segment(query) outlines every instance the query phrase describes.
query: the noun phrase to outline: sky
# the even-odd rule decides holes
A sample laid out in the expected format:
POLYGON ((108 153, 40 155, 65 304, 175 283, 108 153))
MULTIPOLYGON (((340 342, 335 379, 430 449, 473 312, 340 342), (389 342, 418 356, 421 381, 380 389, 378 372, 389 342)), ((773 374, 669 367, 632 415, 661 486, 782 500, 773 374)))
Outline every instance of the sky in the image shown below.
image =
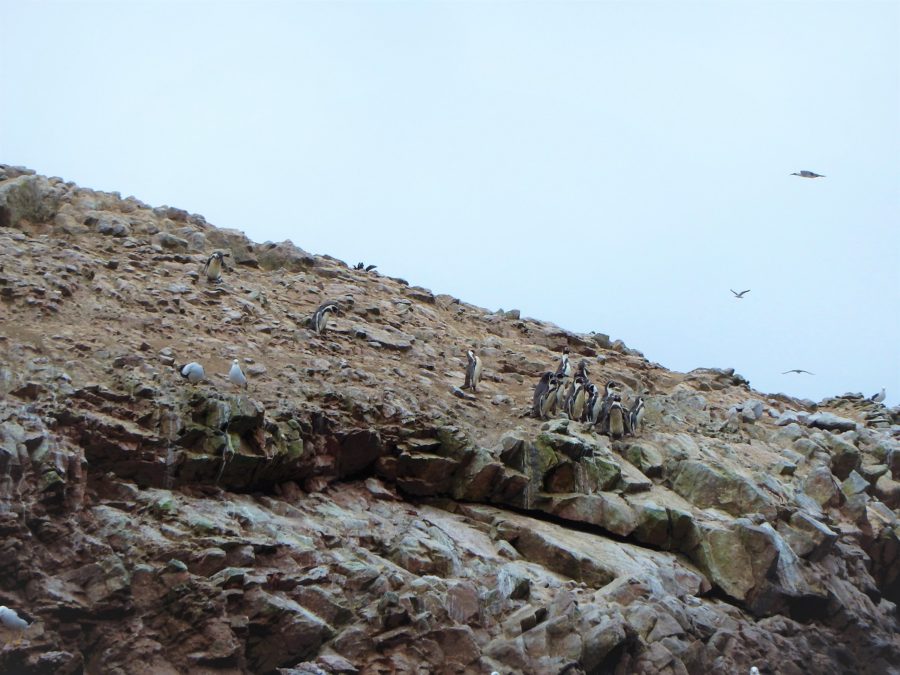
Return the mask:
POLYGON ((289 239, 306 251, 378 265, 379 271, 492 310, 509 308, 575 331, 609 333, 667 368, 734 367, 759 391, 819 399, 851 391, 871 395, 886 386, 890 405, 900 398, 900 2, 740 2, 96 2, 1 2, 3 57, 0 62, 0 161, 157 204, 181 207, 219 226, 240 229, 257 242, 289 239), (827 176, 813 181, 789 175, 804 168, 827 176), (780 374, 798 367, 816 375, 780 374), (751 291, 738 301, 728 289, 751 291))

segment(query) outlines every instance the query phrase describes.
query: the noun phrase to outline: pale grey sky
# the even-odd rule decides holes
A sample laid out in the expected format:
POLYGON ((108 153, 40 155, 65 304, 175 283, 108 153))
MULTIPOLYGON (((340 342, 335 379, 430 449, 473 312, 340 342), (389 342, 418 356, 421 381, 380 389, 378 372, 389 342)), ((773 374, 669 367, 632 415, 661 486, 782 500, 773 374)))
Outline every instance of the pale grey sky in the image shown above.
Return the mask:
POLYGON ((572 330, 607 332, 670 369, 733 366, 760 390, 810 397, 888 388, 889 403, 900 399, 900 2, 443 2, 187 3, 1 2, 3 56, 0 60, 0 162, 20 164, 82 184, 204 214, 214 225, 242 229, 255 241, 290 239, 305 250, 378 265, 381 271, 491 309, 513 308, 572 330), (803 168, 828 176, 812 181, 788 175, 803 168), (780 375, 792 367, 811 370, 816 376, 780 375), (736 301, 728 289, 752 291, 736 301))

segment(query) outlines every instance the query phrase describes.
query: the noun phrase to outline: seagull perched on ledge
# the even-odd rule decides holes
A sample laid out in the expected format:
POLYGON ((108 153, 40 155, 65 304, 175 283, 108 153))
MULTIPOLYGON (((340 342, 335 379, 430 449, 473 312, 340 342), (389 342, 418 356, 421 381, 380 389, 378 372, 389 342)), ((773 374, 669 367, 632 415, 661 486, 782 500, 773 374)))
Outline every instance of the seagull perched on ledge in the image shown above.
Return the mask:
POLYGON ((818 174, 814 172, 806 170, 802 170, 799 172, 795 172, 789 175, 793 175, 806 178, 812 178, 825 177, 824 175, 818 174))
POLYGON ((12 644, 17 645, 22 638, 22 634, 33 623, 20 616, 16 611, 4 606, 0 605, 0 625, 8 631, 18 633, 18 637, 14 640, 12 644))
POLYGON ((740 293, 737 292, 732 289, 730 289, 731 291, 737 299, 742 299, 745 294, 751 291, 750 290, 750 289, 745 290, 740 292, 740 293))
POLYGON ((791 373, 804 374, 802 373, 813 375, 815 374, 811 372, 806 370, 798 369, 793 369, 788 371, 785 371, 781 374, 787 374, 791 373))
POLYGON ((886 396, 885 388, 882 388, 880 392, 870 397, 871 402, 879 403, 885 400, 886 396))

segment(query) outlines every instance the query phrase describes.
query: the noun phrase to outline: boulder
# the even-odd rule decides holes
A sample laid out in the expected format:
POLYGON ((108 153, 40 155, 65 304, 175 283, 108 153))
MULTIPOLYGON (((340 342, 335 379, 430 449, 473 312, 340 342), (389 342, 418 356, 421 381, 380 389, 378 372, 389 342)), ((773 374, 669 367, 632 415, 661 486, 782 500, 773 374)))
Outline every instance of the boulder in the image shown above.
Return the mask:
POLYGON ((719 469, 697 460, 686 460, 679 463, 672 489, 679 494, 701 508, 717 507, 735 516, 756 512, 763 513, 769 518, 774 519, 777 510, 771 499, 764 493, 748 478, 724 469, 719 469))
POLYGON ((294 245, 289 239, 279 243, 266 242, 257 247, 256 255, 260 268, 267 270, 277 270, 282 269, 291 273, 301 272, 313 267, 316 263, 315 257, 294 245))
POLYGON ((843 418, 828 412, 816 412, 809 416, 806 421, 806 425, 812 427, 832 431, 842 432, 855 430, 858 423, 851 419, 843 418))

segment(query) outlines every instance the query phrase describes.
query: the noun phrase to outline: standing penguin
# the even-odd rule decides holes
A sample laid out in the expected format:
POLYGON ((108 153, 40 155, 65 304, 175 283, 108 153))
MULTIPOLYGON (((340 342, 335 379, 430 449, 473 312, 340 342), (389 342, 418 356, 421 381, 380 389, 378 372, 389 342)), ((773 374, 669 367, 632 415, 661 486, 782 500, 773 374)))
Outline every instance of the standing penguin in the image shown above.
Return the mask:
POLYGON ((638 396, 629 411, 629 418, 631 435, 633 435, 639 431, 642 424, 644 413, 644 400, 642 396, 638 396))
POLYGON ((557 408, 558 404, 558 392, 561 387, 561 383, 559 379, 555 374, 551 374, 548 384, 548 389, 545 395, 540 402, 540 417, 544 419, 548 418, 557 408))
POLYGON ((237 359, 233 359, 231 368, 228 377, 230 382, 237 387, 245 389, 247 388, 247 379, 242 370, 237 359))
POLYGON ((465 375, 465 383, 463 389, 471 388, 473 392, 477 391, 477 385, 480 380, 482 371, 482 363, 480 358, 475 354, 473 350, 468 350, 467 353, 468 362, 465 375))
POLYGON ((585 410, 587 387, 588 383, 581 375, 576 375, 574 383, 570 394, 567 398, 566 409, 570 419, 574 421, 581 419, 585 410))
POLYGON ((545 371, 542 375, 534 391, 533 397, 532 416, 540 419, 543 400, 546 397, 550 387, 550 380, 553 375, 551 371, 545 371))
POLYGON ((608 435, 613 439, 618 439, 623 437, 630 429, 628 414, 619 400, 615 400, 608 406, 606 417, 606 426, 608 435))
POLYGON ((555 374, 558 384, 556 391, 556 399, 552 407, 561 410, 566 410, 567 396, 570 391, 570 383, 569 379, 573 372, 569 357, 569 347, 564 347, 563 352, 560 358, 560 362, 555 374))
POLYGON ((567 378, 571 376, 573 372, 569 357, 569 347, 564 347, 562 355, 560 358, 560 363, 555 373, 558 378, 567 378))
POLYGON ((220 281, 223 264, 223 253, 217 251, 208 258, 204 266, 203 272, 209 282, 216 282, 220 281))
POLYGON ((326 328, 327 320, 327 313, 338 311, 339 307, 337 302, 329 301, 320 305, 313 314, 310 319, 310 327, 318 334, 322 334, 326 328))
POLYGON ((599 387, 590 382, 586 387, 586 398, 585 407, 583 415, 583 420, 595 426, 599 411, 602 402, 602 396, 599 387))
POLYGON ((594 401, 592 406, 589 420, 592 425, 599 425, 602 432, 605 428, 609 408, 614 400, 621 400, 615 390, 619 385, 615 380, 608 381, 602 394, 598 393, 594 401))

